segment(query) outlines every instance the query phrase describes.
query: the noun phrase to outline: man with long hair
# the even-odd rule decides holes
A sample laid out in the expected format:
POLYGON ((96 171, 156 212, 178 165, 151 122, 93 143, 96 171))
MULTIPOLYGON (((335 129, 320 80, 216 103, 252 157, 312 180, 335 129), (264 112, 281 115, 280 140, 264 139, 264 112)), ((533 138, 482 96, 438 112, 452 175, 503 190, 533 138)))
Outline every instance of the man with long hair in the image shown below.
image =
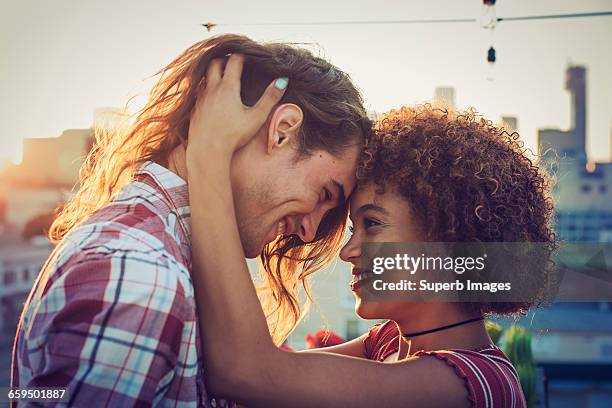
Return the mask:
POLYGON ((263 127, 250 126, 254 136, 235 156, 230 168, 241 242, 247 258, 260 256, 263 264, 261 295, 274 339, 280 345, 299 320, 303 309, 297 294, 300 282, 308 293, 308 275, 324 266, 338 254, 347 215, 345 200, 355 186, 355 171, 360 151, 371 128, 361 96, 344 72, 307 51, 283 43, 263 44, 238 35, 222 35, 194 44, 160 72, 160 79, 151 91, 149 101, 126 132, 110 135, 99 135, 81 170, 80 187, 71 201, 62 208, 49 233, 58 244, 38 276, 24 307, 17 334, 13 356, 12 386, 16 388, 65 387, 69 405, 137 406, 164 405, 208 405, 210 396, 206 394, 196 305, 190 273, 191 263, 190 220, 185 154, 191 114, 197 115, 196 100, 206 81, 213 64, 237 64, 241 82, 241 99, 255 123, 263 123, 259 118, 267 118, 263 127))

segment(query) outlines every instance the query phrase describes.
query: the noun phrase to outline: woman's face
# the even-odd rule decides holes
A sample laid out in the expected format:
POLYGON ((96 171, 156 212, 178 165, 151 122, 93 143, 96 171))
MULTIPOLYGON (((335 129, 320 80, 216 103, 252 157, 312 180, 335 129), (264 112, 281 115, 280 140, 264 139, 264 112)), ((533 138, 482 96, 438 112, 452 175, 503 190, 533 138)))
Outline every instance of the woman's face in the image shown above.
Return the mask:
POLYGON ((367 185, 355 190, 350 201, 350 218, 352 226, 352 234, 350 239, 340 252, 341 259, 352 264, 352 279, 350 284, 356 299, 355 312, 364 319, 397 319, 400 312, 405 315, 407 304, 402 302, 373 302, 362 299, 361 294, 363 289, 360 284, 361 277, 359 273, 361 266, 362 244, 378 242, 419 242, 423 239, 413 215, 408 201, 396 193, 391 188, 387 188, 385 194, 376 194, 377 186, 367 185))

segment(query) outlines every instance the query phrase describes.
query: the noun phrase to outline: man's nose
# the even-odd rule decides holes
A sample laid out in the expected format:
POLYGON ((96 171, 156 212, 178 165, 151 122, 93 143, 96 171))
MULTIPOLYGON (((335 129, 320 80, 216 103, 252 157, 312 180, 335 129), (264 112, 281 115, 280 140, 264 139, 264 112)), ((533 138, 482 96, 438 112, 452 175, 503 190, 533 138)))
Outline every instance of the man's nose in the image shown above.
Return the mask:
POLYGON ((320 222, 320 217, 318 217, 318 221, 313 220, 313 214, 309 214, 301 217, 299 222, 297 234, 302 241, 307 243, 313 241, 315 238, 319 222, 320 222))

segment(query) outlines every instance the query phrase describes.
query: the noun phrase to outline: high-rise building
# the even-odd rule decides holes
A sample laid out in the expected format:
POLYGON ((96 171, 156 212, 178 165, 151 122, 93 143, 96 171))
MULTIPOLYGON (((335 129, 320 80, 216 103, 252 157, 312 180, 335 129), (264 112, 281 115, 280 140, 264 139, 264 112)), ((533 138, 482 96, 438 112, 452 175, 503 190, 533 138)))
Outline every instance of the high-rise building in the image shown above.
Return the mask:
POLYGON ((586 164, 586 151, 585 147, 586 135, 586 68, 581 66, 569 66, 566 72, 566 82, 565 89, 570 93, 571 103, 571 128, 565 131, 558 129, 539 129, 539 150, 544 159, 554 161, 565 158, 571 159, 575 163, 580 166, 586 164))
POLYGON ((449 107, 455 108, 455 91, 453 87, 437 87, 435 90, 434 99, 445 103, 449 105, 449 107))
MULTIPOLYGON (((538 310, 524 324, 535 333, 533 345, 537 363, 544 371, 548 380, 549 406, 561 407, 592 406, 608 406, 612 396, 612 387, 601 385, 612 383, 612 303, 603 298, 602 301, 555 303, 550 307, 538 310)), ((568 130, 552 129, 540 129, 538 149, 543 163, 555 176, 553 195, 556 215, 555 230, 560 239, 565 242, 592 242, 600 249, 600 243, 612 242, 612 162, 599 163, 589 162, 586 150, 587 123, 586 118, 586 68, 579 66, 569 66, 566 72, 566 89, 570 93, 571 111, 571 125, 568 130)), ((567 259, 579 259, 582 254, 572 250, 571 244, 560 247, 567 259)), ((582 266, 573 266, 573 272, 581 272, 582 266)), ((602 250, 601 255, 607 257, 602 250)))
POLYGON ((539 144, 538 149, 543 162, 555 176, 556 180, 553 192, 557 211, 556 230, 562 239, 568 241, 596 241, 609 240, 612 230, 612 162, 589 162, 586 152, 586 134, 587 130, 586 117, 586 68, 578 66, 570 66, 567 70, 566 89, 570 92, 571 102, 571 128, 567 130, 553 129, 540 129, 539 134, 539 144))
POLYGON ((514 132, 518 130, 518 119, 514 116, 502 116, 501 118, 502 126, 510 133, 514 132))

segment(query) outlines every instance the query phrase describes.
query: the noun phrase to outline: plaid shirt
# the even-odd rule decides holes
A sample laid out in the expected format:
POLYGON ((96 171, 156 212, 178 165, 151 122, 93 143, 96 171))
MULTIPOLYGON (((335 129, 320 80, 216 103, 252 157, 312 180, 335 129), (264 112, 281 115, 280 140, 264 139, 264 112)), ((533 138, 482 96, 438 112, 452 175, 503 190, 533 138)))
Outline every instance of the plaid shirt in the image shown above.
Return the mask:
POLYGON ((37 279, 26 303, 15 341, 12 386, 16 388, 67 387, 68 406, 225 406, 224 401, 211 401, 205 389, 198 321, 191 278, 190 217, 187 186, 184 180, 158 164, 147 162, 113 202, 91 216, 82 224, 68 234, 54 250, 37 279))

